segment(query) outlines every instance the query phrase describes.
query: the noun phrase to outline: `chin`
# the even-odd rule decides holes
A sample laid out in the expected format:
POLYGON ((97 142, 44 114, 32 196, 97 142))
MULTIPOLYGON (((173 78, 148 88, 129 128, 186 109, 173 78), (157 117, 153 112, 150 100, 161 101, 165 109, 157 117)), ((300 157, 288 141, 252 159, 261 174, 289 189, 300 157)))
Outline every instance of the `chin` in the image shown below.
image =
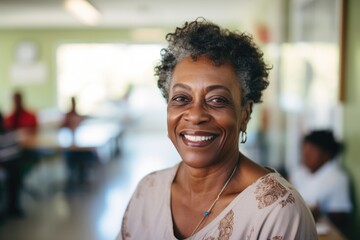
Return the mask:
POLYGON ((214 159, 215 154, 209 154, 208 150, 206 153, 198 153, 200 152, 193 153, 195 152, 180 153, 181 159, 182 157, 182 162, 183 162, 190 167, 195 168, 205 168, 210 166, 216 163, 218 159, 223 159, 220 157, 215 157, 214 159))

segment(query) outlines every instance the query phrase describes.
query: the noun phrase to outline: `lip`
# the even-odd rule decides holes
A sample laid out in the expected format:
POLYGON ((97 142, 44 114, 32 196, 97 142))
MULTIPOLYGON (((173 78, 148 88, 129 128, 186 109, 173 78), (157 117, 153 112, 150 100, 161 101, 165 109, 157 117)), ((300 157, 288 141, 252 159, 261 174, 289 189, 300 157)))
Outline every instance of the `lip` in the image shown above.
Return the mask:
POLYGON ((211 144, 218 136, 219 135, 214 133, 203 131, 182 131, 180 134, 180 136, 183 141, 185 145, 192 147, 205 147, 211 144))

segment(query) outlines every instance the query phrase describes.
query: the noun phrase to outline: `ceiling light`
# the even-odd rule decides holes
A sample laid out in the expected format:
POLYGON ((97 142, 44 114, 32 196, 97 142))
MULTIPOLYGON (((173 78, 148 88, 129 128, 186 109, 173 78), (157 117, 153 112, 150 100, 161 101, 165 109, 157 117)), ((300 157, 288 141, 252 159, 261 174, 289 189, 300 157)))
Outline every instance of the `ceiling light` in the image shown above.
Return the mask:
POLYGON ((100 15, 99 11, 92 5, 87 1, 85 0, 65 0, 64 5, 67 10, 82 22, 85 24, 90 25, 94 25, 99 22, 100 15))

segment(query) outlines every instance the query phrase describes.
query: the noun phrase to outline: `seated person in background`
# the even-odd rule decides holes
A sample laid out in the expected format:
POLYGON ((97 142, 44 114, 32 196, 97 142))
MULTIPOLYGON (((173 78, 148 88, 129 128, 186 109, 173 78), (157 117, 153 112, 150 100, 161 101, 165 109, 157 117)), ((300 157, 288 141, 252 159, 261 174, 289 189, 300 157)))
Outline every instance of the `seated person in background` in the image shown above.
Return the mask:
MULTIPOLYGON (((85 182, 86 174, 86 168, 89 163, 93 158, 93 153, 91 150, 87 151, 69 149, 65 151, 64 150, 63 155, 68 169, 68 189, 72 189, 76 185, 81 184, 85 182)), ((62 124, 61 122, 61 127, 69 128, 71 131, 75 131, 75 130, 80 124, 84 119, 84 117, 80 115, 77 111, 76 98, 71 96, 71 106, 69 111, 65 114, 62 124)))
POLYGON ((345 234, 349 223, 349 214, 352 209, 352 204, 350 198, 350 189, 348 176, 335 158, 343 149, 342 144, 336 141, 331 130, 319 130, 311 132, 304 137, 302 148, 302 165, 290 173, 290 180, 301 194, 311 209, 316 221, 320 216, 325 216, 345 234))
POLYGON ((71 106, 70 111, 67 112, 64 117, 61 127, 66 127, 73 130, 82 122, 83 118, 77 111, 76 106, 76 101, 75 97, 72 97, 71 100, 71 106))
POLYGON ((14 131, 9 131, 5 129, 2 115, 0 112, 0 168, 4 170, 6 175, 5 179, 6 187, 5 191, 6 201, 6 206, 7 214, 11 216, 23 216, 23 211, 20 202, 20 193, 22 189, 24 173, 22 170, 23 164, 21 160, 22 150, 18 143, 16 136, 14 131))
POLYGON ((38 123, 36 115, 32 112, 30 111, 24 106, 22 93, 21 93, 17 91, 13 93, 13 111, 4 119, 5 123, 5 127, 9 130, 15 130, 24 128, 32 130, 36 130, 38 126, 38 123))
MULTIPOLYGON (((22 132, 33 134, 37 132, 38 126, 38 121, 37 117, 35 113, 26 108, 24 101, 23 94, 19 91, 15 91, 13 94, 13 111, 9 115, 4 118, 4 125, 6 130, 12 132, 12 134, 16 134, 12 131, 26 130, 22 132)), ((30 172, 35 165, 39 162, 40 158, 39 151, 32 149, 28 149, 22 146, 20 158, 18 161, 12 161, 11 165, 13 173, 15 174, 10 174, 22 184, 22 180, 25 175, 30 172)), ((17 140, 19 140, 17 135, 17 140)), ((21 145, 21 143, 18 144, 21 145)))

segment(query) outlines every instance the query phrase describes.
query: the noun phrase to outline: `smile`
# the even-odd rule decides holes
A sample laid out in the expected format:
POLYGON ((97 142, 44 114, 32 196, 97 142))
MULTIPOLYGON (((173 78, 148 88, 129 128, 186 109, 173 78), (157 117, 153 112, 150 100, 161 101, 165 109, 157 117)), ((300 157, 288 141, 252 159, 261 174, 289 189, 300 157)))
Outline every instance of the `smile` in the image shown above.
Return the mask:
POLYGON ((188 140, 194 142, 198 142, 209 141, 215 138, 215 136, 202 136, 186 135, 182 135, 188 140))
POLYGON ((192 131, 188 132, 185 131, 180 134, 181 138, 182 137, 184 144, 190 147, 206 147, 212 144, 214 141, 218 136, 217 134, 212 134, 208 132, 199 132, 201 131, 195 132, 192 131))

